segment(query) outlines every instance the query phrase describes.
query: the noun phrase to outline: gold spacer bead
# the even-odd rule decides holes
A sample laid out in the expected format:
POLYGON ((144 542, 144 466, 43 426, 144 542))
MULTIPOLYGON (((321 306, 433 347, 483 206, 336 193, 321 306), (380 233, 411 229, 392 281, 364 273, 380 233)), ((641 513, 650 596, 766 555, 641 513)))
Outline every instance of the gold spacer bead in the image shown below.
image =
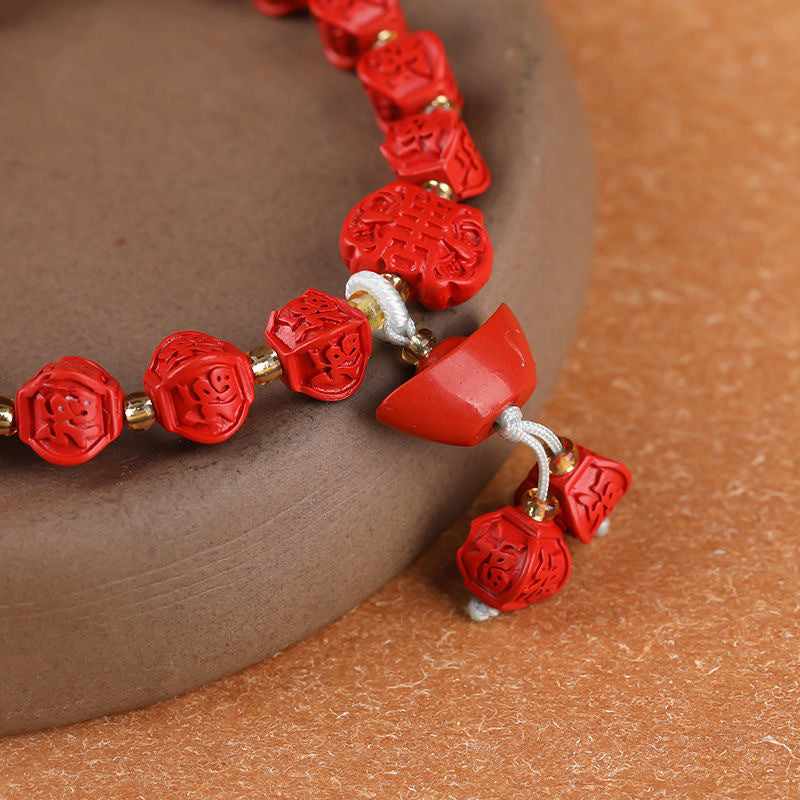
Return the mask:
POLYGON ((456 110, 460 112, 461 110, 460 106, 445 95, 438 95, 423 108, 423 113, 432 113, 437 111, 456 110))
POLYGON ((126 422, 129 428, 133 430, 146 430, 152 427, 156 421, 155 408, 149 395, 144 392, 137 392, 126 395, 124 399, 124 411, 126 422))
POLYGON ((373 48, 379 48, 392 41, 399 38, 399 32, 392 30, 382 30, 377 33, 374 43, 372 45, 373 48))
POLYGON ((349 304, 360 311, 366 316, 373 331, 379 330, 385 325, 385 316, 377 300, 370 294, 363 290, 356 292, 346 300, 349 304))
POLYGON ((383 273, 380 275, 391 284, 401 297, 404 302, 407 302, 411 292, 411 288, 407 281, 398 275, 389 273, 383 273))
POLYGON ((455 192, 449 184, 435 180, 428 180, 421 184, 422 188, 448 200, 455 201, 456 197, 455 192))
POLYGON ((558 476, 564 475, 573 471, 579 463, 579 455, 577 447, 572 441, 566 438, 559 437, 563 447, 562 453, 550 458, 550 474, 558 476))
POLYGON ((410 339, 408 345, 404 346, 401 352, 401 358, 405 363, 416 366, 423 358, 427 357, 436 345, 437 340, 433 332, 428 329, 423 328, 418 330, 410 339))
POLYGON ((559 509, 559 504, 556 498, 551 494, 546 501, 540 500, 537 495, 537 488, 535 487, 527 491, 522 498, 521 505, 524 512, 533 519, 537 521, 548 521, 554 519, 558 513, 559 509))
POLYGON ((259 385, 265 385, 278 378, 283 374, 282 366, 277 353, 274 348, 267 345, 263 345, 249 351, 247 354, 250 359, 252 371, 254 376, 255 383, 259 385))
POLYGON ((0 395, 0 436, 9 437, 15 434, 17 430, 14 417, 15 400, 0 395))

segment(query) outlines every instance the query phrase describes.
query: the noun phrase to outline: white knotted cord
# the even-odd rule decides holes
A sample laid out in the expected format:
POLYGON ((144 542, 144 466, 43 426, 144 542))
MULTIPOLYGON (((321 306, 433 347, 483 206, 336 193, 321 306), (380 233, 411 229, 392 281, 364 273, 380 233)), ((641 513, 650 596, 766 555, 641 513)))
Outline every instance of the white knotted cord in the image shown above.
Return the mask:
POLYGON ((408 344, 410 339, 416 332, 416 327, 408 312, 404 300, 391 283, 379 274, 374 272, 365 270, 357 272, 351 275, 346 284, 344 296, 348 299, 359 291, 365 291, 373 297, 383 312, 385 319, 384 326, 374 332, 377 336, 395 345, 404 346, 408 344))
POLYGON ((544 425, 523 419, 522 410, 518 407, 513 405, 506 408, 494 422, 500 436, 512 442, 521 442, 531 448, 536 456, 538 465, 538 476, 537 497, 546 502, 549 490, 550 474, 548 455, 544 445, 546 445, 554 456, 563 453, 563 447, 560 440, 556 434, 544 425))

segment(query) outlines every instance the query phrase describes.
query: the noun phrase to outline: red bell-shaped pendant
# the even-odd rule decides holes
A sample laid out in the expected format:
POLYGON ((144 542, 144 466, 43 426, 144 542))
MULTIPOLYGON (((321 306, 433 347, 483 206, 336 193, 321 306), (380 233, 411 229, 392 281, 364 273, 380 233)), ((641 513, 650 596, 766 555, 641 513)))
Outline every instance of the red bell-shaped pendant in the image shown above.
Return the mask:
POLYGON ((490 436, 497 416, 510 405, 521 406, 530 398, 536 386, 535 364, 526 338, 518 320, 508 306, 503 304, 477 331, 467 338, 446 339, 419 363, 416 374, 384 399, 376 413, 377 419, 386 425, 418 437, 446 444, 466 446, 476 445, 490 436))

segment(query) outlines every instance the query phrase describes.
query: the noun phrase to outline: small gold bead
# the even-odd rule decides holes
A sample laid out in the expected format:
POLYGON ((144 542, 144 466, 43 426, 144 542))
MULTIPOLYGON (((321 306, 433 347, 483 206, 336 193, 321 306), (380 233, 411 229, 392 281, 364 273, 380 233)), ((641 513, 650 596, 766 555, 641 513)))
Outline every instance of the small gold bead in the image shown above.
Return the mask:
POLYGON ((408 345, 404 346, 401 352, 401 358, 405 363, 416 366, 423 358, 427 357, 436 345, 437 341, 435 335, 428 329, 421 328, 410 339, 408 345))
POLYGON ((435 180, 429 180, 421 184, 422 188, 448 200, 455 201, 456 197, 455 192, 449 184, 435 180))
POLYGON ((436 111, 453 110, 461 111, 460 106, 445 95, 438 95, 423 108, 423 113, 432 113, 436 111))
POLYGON ((537 488, 535 487, 527 491, 522 497, 521 504, 524 512, 533 519, 537 521, 548 521, 555 518, 559 510, 559 504, 556 498, 551 494, 546 501, 540 500, 537 495, 537 488))
POLYGON ((377 300, 371 294, 361 289, 348 298, 347 302, 352 306, 360 311, 366 316, 373 331, 379 330, 385 325, 385 316, 377 300))
POLYGON ((391 283, 403 300, 405 302, 407 302, 411 292, 411 288, 407 281, 398 275, 389 273, 382 273, 382 277, 391 283))
POLYGON ((259 385, 265 385, 280 377, 282 373, 282 366, 277 353, 274 348, 267 345, 262 345, 248 352, 254 377, 255 383, 259 385))
POLYGON ((571 440, 561 437, 559 437, 563 447, 562 453, 550 459, 550 473, 557 476, 568 474, 574 470, 578 464, 579 460, 579 455, 577 447, 571 440))
POLYGON ((398 38, 399 38, 399 32, 392 30, 380 30, 377 34, 372 47, 375 48, 381 47, 390 42, 398 38))
POLYGON ((156 420, 155 408, 150 397, 144 392, 137 392, 126 395, 124 399, 124 410, 126 422, 129 428, 133 430, 146 430, 152 427, 156 420))
POLYGON ((15 400, 0 395, 0 436, 8 437, 14 435, 17 430, 14 417, 15 400))

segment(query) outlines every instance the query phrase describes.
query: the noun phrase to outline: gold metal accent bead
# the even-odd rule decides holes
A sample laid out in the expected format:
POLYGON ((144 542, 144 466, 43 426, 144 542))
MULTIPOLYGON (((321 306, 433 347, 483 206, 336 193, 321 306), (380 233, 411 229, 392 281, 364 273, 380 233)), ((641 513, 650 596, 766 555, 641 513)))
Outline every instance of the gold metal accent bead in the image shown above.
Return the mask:
POLYGON ((455 192, 451 186, 447 183, 435 180, 429 180, 421 184, 422 188, 435 194, 441 197, 452 201, 456 200, 455 192))
POLYGON ((548 521, 555 518, 559 510, 559 504, 556 498, 551 494, 546 501, 540 500, 537 495, 537 488, 533 487, 524 494, 521 501, 521 505, 524 512, 533 519, 537 521, 548 521))
POLYGON ((389 282, 395 289, 401 297, 404 302, 407 302, 411 292, 411 288, 407 281, 398 275, 389 273, 382 273, 381 276, 389 282))
POLYGON ((461 111, 460 106, 445 95, 438 95, 423 108, 423 113, 432 113, 436 111, 454 110, 461 111))
POLYGON ((137 392, 126 395, 124 399, 124 412, 127 425, 133 430, 146 430, 152 427, 156 421, 155 409, 151 399, 145 392, 137 392))
POLYGON ((17 430, 14 417, 15 400, 0 395, 0 436, 8 437, 14 435, 17 430))
POLYGON ((573 471, 579 463, 579 455, 577 447, 572 441, 566 438, 559 437, 563 447, 562 453, 550 459, 550 474, 558 476, 564 475, 573 471))
POLYGON ((381 47, 390 42, 398 38, 399 38, 399 32, 392 30, 380 30, 377 34, 372 47, 375 48, 381 47))
POLYGON ((429 329, 421 328, 411 337, 408 344, 404 346, 401 352, 401 358, 405 363, 416 366, 422 359, 429 355, 438 342, 435 336, 429 329))
POLYGON ((254 377, 255 383, 259 385, 265 385, 279 378, 282 374, 282 366, 277 353, 274 348, 267 345, 262 345, 248 352, 254 377))
POLYGON ((385 316, 377 300, 371 294, 361 289, 348 298, 347 302, 360 311, 366 316, 373 331, 379 330, 385 325, 385 316))

